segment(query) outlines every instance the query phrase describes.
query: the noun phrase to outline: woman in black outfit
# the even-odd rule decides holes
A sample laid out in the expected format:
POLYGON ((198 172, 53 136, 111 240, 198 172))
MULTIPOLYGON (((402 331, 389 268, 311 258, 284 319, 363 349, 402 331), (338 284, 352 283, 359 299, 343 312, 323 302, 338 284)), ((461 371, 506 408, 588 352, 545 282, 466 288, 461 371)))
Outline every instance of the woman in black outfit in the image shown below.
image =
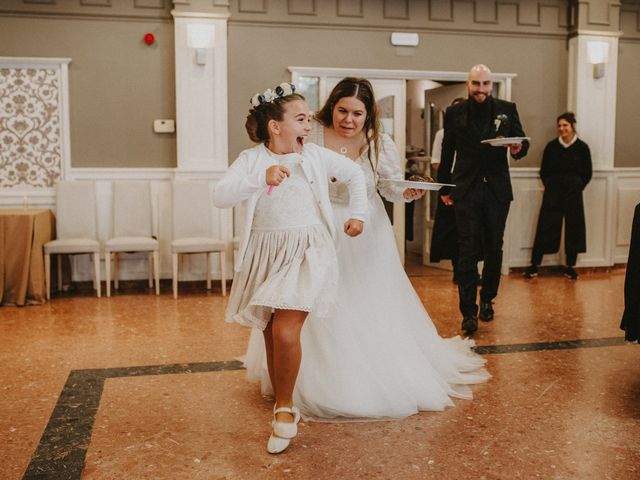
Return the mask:
POLYGON ((538 221, 530 266, 523 272, 526 278, 536 277, 544 254, 555 253, 559 250, 563 219, 565 223, 565 242, 566 264, 563 272, 569 279, 576 280, 578 275, 574 268, 578 254, 586 251, 586 227, 582 192, 592 177, 592 168, 590 151, 588 145, 578 138, 575 129, 576 120, 574 113, 566 112, 557 118, 559 137, 548 143, 544 151, 540 172, 540 176, 545 188, 543 199, 538 221))

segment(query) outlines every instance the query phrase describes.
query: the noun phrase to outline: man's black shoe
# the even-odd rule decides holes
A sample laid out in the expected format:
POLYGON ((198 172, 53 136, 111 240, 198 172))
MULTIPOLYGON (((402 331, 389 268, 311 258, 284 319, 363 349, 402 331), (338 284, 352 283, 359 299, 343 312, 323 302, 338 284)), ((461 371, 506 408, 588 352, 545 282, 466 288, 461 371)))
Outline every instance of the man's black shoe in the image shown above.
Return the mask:
POLYGON ((492 307, 492 303, 490 302, 481 302, 480 306, 479 315, 480 320, 485 321, 489 321, 493 320, 494 316, 494 311, 492 307))
POLYGON ((538 268, 536 265, 532 265, 528 267, 527 267, 523 273, 523 276, 528 279, 530 279, 534 278, 538 276, 538 268))
POLYGON ((564 275, 568 278, 572 280, 577 280, 578 276, 577 272, 576 272, 572 266, 566 266, 564 270, 564 275))
POLYGON ((465 316, 463 319, 461 326, 461 329, 467 333, 467 334, 471 334, 477 330, 478 326, 477 320, 475 316, 465 316))

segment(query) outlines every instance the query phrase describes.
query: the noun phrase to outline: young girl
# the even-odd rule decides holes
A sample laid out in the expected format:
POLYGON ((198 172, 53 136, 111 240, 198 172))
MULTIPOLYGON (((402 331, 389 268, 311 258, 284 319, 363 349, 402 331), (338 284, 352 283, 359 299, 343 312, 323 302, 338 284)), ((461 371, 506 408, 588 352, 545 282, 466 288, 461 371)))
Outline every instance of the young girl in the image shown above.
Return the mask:
POLYGON ((245 125, 250 138, 260 144, 242 152, 216 186, 214 203, 217 207, 226 208, 244 201, 246 215, 233 284, 226 315, 227 321, 262 329, 266 348, 268 370, 275 397, 273 429, 266 449, 271 453, 279 453, 285 450, 296 433, 300 412, 293 404, 293 392, 301 360, 300 335, 304 320, 311 311, 318 317, 326 316, 334 298, 337 281, 337 261, 332 237, 335 233, 328 191, 328 178, 333 177, 347 183, 350 194, 350 216, 344 224, 344 233, 353 237, 361 233, 367 206, 365 181, 360 168, 344 157, 316 145, 304 143, 310 129, 310 114, 304 98, 294 92, 296 86, 286 83, 251 98, 252 106, 245 125))

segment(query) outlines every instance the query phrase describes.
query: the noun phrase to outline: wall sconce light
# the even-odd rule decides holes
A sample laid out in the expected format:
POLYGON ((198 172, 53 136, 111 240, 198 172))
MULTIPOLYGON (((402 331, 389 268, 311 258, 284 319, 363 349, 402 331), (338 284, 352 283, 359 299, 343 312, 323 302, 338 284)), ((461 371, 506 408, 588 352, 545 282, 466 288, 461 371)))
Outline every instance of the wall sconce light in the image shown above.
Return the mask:
POLYGON ((189 24, 187 26, 188 46, 194 49, 195 53, 195 63, 198 65, 206 65, 207 55, 207 50, 214 46, 214 26, 203 24, 189 24))
POLYGON ((419 42, 419 37, 417 33, 399 32, 393 32, 391 35, 391 44, 395 46, 409 46, 414 47, 418 46, 419 42))
POLYGON ((587 54, 590 62, 593 66, 593 78, 598 79, 603 78, 605 74, 605 66, 608 61, 608 54, 609 46, 607 42, 599 41, 587 41, 587 54))

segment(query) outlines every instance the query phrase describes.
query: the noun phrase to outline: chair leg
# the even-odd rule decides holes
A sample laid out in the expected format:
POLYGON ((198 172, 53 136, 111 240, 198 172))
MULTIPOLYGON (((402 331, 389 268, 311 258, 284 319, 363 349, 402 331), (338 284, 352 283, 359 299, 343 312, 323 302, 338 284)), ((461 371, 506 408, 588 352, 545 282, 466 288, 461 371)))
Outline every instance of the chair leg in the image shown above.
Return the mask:
POLYGON ((114 289, 119 289, 119 261, 120 261, 118 252, 113 252, 113 263, 114 269, 113 267, 114 285, 114 289))
POLYGON ((50 268, 51 267, 50 262, 50 254, 45 254, 44 258, 45 266, 45 272, 46 294, 46 300, 50 300, 51 289, 50 286, 51 277, 50 268))
POLYGON ((62 255, 58 255, 56 259, 57 261, 57 283, 58 281, 57 287, 57 291, 59 292, 63 290, 62 279, 62 265, 63 257, 62 255))
POLYGON ((178 293, 178 267, 179 253, 173 253, 172 258, 172 281, 173 295, 174 299, 177 299, 178 293))
POLYGON ((210 252, 206 252, 206 282, 207 290, 211 290, 211 256, 210 252))
POLYGON ((152 264, 153 256, 153 252, 149 252, 148 257, 148 287, 151 288, 153 287, 153 271, 152 264))
POLYGON ((111 265, 112 255, 110 251, 105 251, 105 268, 106 290, 106 296, 109 297, 111 296, 111 265))
POLYGON ((155 285, 156 295, 160 294, 159 282, 160 278, 159 261, 159 252, 154 250, 153 255, 153 268, 155 275, 155 285))
POLYGON ((222 297, 226 296, 226 288, 225 267, 225 252, 221 250, 220 255, 220 267, 221 281, 222 297))
POLYGON ((93 256, 94 268, 94 283, 98 298, 102 297, 101 296, 100 272, 100 252, 94 252, 93 256))

